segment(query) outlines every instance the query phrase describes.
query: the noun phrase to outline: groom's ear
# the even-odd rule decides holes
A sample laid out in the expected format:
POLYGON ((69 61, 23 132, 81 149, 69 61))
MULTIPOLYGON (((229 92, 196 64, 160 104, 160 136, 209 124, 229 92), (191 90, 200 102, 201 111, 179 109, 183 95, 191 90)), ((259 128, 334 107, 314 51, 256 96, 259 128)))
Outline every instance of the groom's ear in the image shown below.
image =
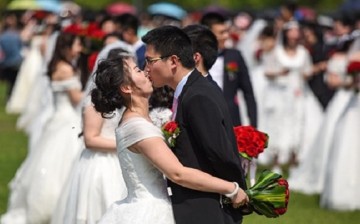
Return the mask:
POLYGON ((170 56, 171 65, 173 66, 174 64, 174 66, 178 66, 178 65, 180 62, 180 60, 178 56, 174 55, 170 56))
POLYGON ((202 56, 199 52, 195 52, 193 56, 194 60, 196 64, 197 65, 200 61, 202 57, 202 56))

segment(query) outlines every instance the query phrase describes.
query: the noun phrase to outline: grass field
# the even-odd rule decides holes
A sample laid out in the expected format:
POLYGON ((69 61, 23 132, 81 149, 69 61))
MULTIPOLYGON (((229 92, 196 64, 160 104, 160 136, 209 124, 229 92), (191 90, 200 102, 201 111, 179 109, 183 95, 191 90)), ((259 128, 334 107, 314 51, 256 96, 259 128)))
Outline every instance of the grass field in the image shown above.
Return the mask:
MULTIPOLYGON (((4 213, 6 209, 9 191, 8 188, 8 183, 14 175, 17 169, 25 157, 27 152, 27 139, 25 134, 15 128, 17 116, 6 114, 4 110, 5 100, 5 92, 4 83, 0 83, 0 214, 4 213)), ((360 223, 360 211, 354 212, 337 212, 325 210, 319 207, 319 196, 307 196, 297 193, 291 192, 288 212, 279 218, 273 219, 269 219, 255 214, 245 217, 243 224, 326 224, 355 224, 360 223)))

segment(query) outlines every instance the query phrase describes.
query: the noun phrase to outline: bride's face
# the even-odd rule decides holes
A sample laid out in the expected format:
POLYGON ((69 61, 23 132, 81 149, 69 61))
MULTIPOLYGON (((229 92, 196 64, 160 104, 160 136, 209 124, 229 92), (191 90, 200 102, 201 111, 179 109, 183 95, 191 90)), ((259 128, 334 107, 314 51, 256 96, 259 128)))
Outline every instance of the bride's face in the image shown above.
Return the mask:
POLYGON ((150 96, 153 90, 152 84, 149 79, 150 78, 146 75, 145 75, 144 71, 139 68, 138 67, 133 59, 126 59, 125 61, 127 65, 130 75, 130 77, 133 83, 132 85, 133 87, 133 93, 135 94, 139 93, 138 94, 146 97, 150 96))

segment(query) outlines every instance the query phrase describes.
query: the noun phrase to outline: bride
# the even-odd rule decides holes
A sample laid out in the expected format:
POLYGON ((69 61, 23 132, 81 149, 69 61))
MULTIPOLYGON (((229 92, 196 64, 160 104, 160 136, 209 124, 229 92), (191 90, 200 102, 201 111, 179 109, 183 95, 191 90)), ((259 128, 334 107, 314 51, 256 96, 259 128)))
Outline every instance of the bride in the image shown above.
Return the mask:
POLYGON ((117 149, 123 175, 128 191, 128 196, 123 200, 113 204, 100 221, 100 223, 149 223, 168 224, 175 223, 170 200, 167 194, 171 195, 171 191, 166 189, 166 183, 163 174, 172 181, 178 184, 195 190, 218 193, 231 198, 234 207, 238 207, 248 202, 248 198, 245 192, 239 188, 237 183, 229 182, 212 176, 195 169, 184 167, 168 147, 163 139, 161 131, 151 121, 149 114, 149 104, 148 100, 153 90, 152 84, 144 72, 137 67, 133 59, 121 59, 123 63, 119 63, 119 58, 102 61, 98 66, 95 82, 96 87, 92 92, 92 101, 97 111, 104 117, 112 116, 111 112, 124 105, 126 109, 116 131, 117 149))

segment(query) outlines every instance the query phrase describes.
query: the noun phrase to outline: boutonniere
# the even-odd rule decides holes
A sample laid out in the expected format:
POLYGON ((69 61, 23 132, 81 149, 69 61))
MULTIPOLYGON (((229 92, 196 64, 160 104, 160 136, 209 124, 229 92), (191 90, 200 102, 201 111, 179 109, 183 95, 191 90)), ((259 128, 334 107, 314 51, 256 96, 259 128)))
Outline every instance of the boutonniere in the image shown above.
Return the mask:
POLYGON ((180 129, 175 121, 171 121, 166 123, 162 126, 162 131, 164 136, 167 143, 170 147, 174 147, 176 142, 176 139, 180 133, 180 129))
POLYGON ((226 65, 226 70, 228 74, 229 80, 231 81, 235 80, 235 73, 239 71, 239 68, 238 63, 237 63, 234 61, 230 62, 229 61, 226 65))
POLYGON ((226 70, 229 72, 238 72, 239 68, 238 64, 234 61, 230 62, 229 61, 226 65, 226 70))

